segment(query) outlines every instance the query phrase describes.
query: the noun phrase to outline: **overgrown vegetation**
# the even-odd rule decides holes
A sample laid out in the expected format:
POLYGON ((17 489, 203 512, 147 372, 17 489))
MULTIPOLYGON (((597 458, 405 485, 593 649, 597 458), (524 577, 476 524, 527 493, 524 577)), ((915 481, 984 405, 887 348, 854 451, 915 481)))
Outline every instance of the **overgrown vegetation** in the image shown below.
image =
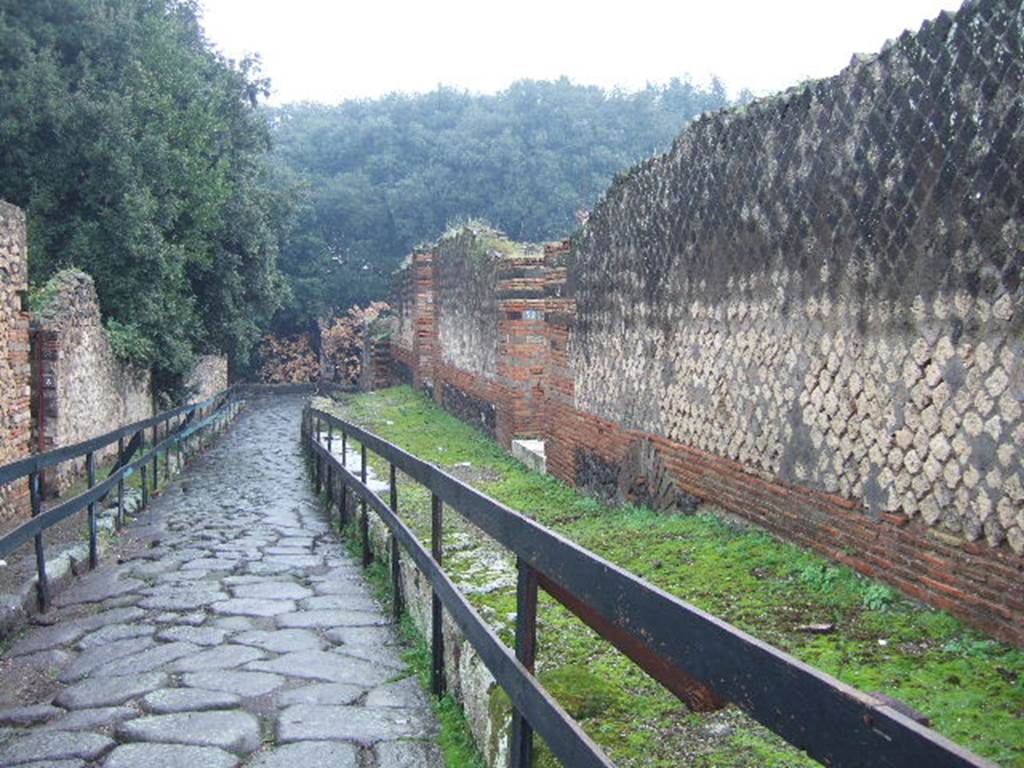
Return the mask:
MULTIPOLYGON (((1024 653, 971 630, 949 614, 912 603, 886 587, 815 555, 707 511, 693 516, 664 516, 636 507, 610 508, 550 477, 529 472, 496 444, 405 386, 354 397, 344 405, 345 414, 427 460, 436 463, 511 506, 663 588, 856 687, 897 697, 928 715, 937 731, 1004 766, 1024 766, 1024 653), (805 631, 811 623, 834 627, 822 635, 805 631)), ((710 715, 693 714, 552 600, 542 597, 539 620, 539 676, 620 766, 674 766, 686 761, 701 766, 803 766, 811 761, 732 707, 710 715)), ((515 604, 510 559, 502 572, 494 547, 451 514, 446 516, 446 566, 507 643, 511 642, 515 604)), ((402 515, 424 540, 429 537, 429 493, 405 483, 400 492, 402 515)), ((542 750, 540 765, 553 765, 552 757, 542 750)))

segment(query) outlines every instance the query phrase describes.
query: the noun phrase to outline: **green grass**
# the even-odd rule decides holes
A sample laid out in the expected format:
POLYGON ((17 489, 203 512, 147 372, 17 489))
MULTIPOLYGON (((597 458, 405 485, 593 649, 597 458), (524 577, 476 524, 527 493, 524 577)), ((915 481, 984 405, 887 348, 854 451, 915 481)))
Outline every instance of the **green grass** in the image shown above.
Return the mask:
MULTIPOLYGON (((691 516, 662 516, 644 508, 610 508, 554 479, 528 471, 495 443, 406 386, 352 397, 340 412, 423 458, 467 478, 476 487, 647 580, 860 689, 887 693, 928 714, 936 731, 1003 765, 1024 768, 1024 653, 971 630, 949 614, 913 604, 888 587, 768 535, 707 512, 691 516), (797 628, 812 623, 834 623, 836 631, 822 635, 807 634, 797 628)), ((711 715, 695 715, 556 603, 542 596, 539 618, 538 676, 619 766, 666 766, 679 764, 682 755, 698 766, 804 766, 811 761, 734 709, 711 715)), ((502 577, 500 566, 482 570, 481 563, 496 558, 497 546, 450 513, 446 517, 446 568, 505 641, 511 643, 515 580, 502 577)), ((400 483, 401 513, 419 537, 429 538, 429 493, 408 481, 400 483)), ((370 464, 381 476, 387 465, 371 456, 370 464)), ((538 765, 555 764, 542 748, 538 765)))

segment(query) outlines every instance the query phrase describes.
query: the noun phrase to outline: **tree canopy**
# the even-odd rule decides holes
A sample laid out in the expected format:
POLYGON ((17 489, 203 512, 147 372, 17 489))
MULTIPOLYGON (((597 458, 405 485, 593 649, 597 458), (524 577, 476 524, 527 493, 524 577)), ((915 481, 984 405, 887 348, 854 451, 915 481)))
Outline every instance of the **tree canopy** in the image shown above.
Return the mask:
POLYGON ((280 265, 294 290, 281 319, 296 325, 356 302, 363 303, 385 296, 388 276, 414 244, 435 237, 459 218, 482 218, 517 240, 540 241, 569 235, 575 227, 574 212, 591 207, 616 174, 642 158, 666 148, 690 118, 729 104, 722 84, 715 80, 707 89, 679 79, 627 94, 578 85, 564 78, 556 81, 521 81, 495 95, 476 95, 445 87, 423 95, 392 95, 376 100, 348 101, 336 106, 298 104, 267 111, 275 141, 275 173, 279 183, 297 203, 296 228, 282 251, 280 265))
POLYGON ((251 61, 229 62, 212 50, 198 21, 197 3, 185 0, 0 0, 0 196, 26 209, 29 226, 31 279, 36 285, 61 268, 75 266, 94 276, 109 333, 118 336, 118 347, 138 363, 153 367, 163 388, 168 388, 188 368, 195 350, 228 352, 235 364, 244 364, 285 291, 275 264, 288 210, 278 190, 268 184, 269 131, 256 103, 267 89, 251 61))

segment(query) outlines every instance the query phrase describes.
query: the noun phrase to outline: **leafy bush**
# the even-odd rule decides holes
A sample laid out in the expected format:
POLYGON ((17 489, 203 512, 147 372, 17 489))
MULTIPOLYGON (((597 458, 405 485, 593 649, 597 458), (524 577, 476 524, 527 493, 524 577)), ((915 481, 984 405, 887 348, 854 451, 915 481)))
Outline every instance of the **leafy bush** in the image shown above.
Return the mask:
POLYGON ((832 592, 841 575, 841 570, 821 563, 810 563, 799 570, 799 577, 801 581, 814 591, 827 594, 832 592))
POLYGON ((133 324, 120 322, 114 319, 109 319, 105 326, 105 332, 114 354, 120 359, 142 369, 152 364, 154 357, 154 348, 152 342, 133 324))
POLYGON ((888 586, 880 584, 870 584, 865 590, 862 602, 863 606, 870 610, 883 610, 891 606, 896 596, 895 592, 888 586))
POLYGON ((999 644, 992 640, 975 638, 967 636, 959 636, 945 643, 943 647, 943 651, 948 653, 965 656, 971 658, 981 658, 989 656, 992 652, 999 649, 999 644))
MULTIPOLYGON (((94 278, 103 317, 118 321, 110 326, 112 342, 121 356, 154 367, 156 386, 166 393, 175 387, 198 350, 228 352, 234 365, 245 362, 280 300, 282 288, 276 262, 290 200, 269 186, 268 175, 269 130, 256 104, 267 88, 251 61, 231 62, 216 53, 203 34, 197 4, 189 0, 48 0, 44 2, 0 2, 0 197, 25 209, 28 223, 30 281, 37 286, 74 263, 94 278)), ((32 296, 35 306, 45 306, 45 291, 32 296)))

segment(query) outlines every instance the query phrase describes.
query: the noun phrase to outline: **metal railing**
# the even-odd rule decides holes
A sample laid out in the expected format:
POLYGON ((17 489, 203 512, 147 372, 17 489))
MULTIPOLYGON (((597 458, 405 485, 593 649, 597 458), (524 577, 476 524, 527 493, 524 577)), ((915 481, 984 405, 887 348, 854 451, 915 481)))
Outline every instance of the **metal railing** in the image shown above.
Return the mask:
POLYGON ((534 730, 565 766, 611 766, 610 760, 533 676, 536 647, 537 592, 540 587, 694 709, 711 709, 730 702, 815 760, 830 766, 993 766, 917 721, 911 710, 893 699, 855 689, 637 577, 366 430, 309 405, 303 412, 303 442, 312 453, 318 493, 326 482, 329 504, 338 506, 342 524, 351 522, 356 511, 348 509, 349 492, 359 499, 358 522, 365 564, 371 560, 367 510, 371 507, 390 531, 389 549, 395 614, 402 612, 399 558, 406 554, 432 586, 432 692, 444 693, 444 651, 441 625, 442 605, 512 701, 511 766, 521 768, 532 765, 534 730), (514 651, 506 646, 466 599, 443 569, 443 509, 446 504, 517 557, 517 610, 514 651), (432 492, 431 544, 429 553, 399 515, 396 468, 432 492), (368 448, 390 463, 388 504, 368 488, 366 472, 368 448), (345 451, 349 438, 360 442, 359 477, 346 466, 345 451), (342 460, 332 453, 336 429, 342 443, 342 460), (341 493, 334 493, 335 478, 340 481, 341 493))
POLYGON ((199 432, 211 428, 220 428, 238 407, 234 388, 229 388, 206 400, 179 407, 84 441, 33 455, 0 467, 0 487, 27 478, 32 517, 0 538, 0 558, 4 558, 30 539, 34 540, 37 575, 37 599, 40 610, 46 611, 51 600, 46 568, 44 534, 47 529, 85 509, 88 515, 89 559, 90 569, 98 564, 98 538, 96 505, 102 503, 112 491, 117 493, 116 527, 122 527, 124 516, 125 481, 137 472, 141 473, 142 507, 147 506, 151 491, 157 491, 159 480, 159 457, 164 456, 164 478, 169 479, 171 450, 188 448, 188 440, 199 432), (84 458, 87 490, 48 509, 44 508, 42 494, 44 472, 65 462, 84 458), (117 443, 117 459, 106 478, 97 482, 96 453, 117 443), (152 436, 147 452, 145 436, 148 429, 152 436))

